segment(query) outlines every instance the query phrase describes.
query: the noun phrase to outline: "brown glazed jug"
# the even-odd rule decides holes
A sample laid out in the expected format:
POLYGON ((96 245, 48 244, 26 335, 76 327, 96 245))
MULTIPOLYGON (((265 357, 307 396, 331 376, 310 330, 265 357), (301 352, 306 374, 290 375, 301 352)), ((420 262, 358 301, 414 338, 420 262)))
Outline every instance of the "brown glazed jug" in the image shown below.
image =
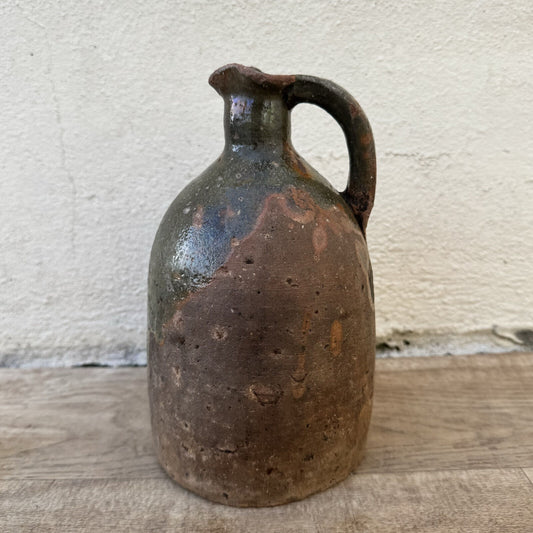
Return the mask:
POLYGON ((297 500, 327 488, 346 478, 361 460, 371 414, 375 352, 374 306, 372 272, 364 233, 373 203, 376 179, 375 149, 370 124, 357 102, 340 86, 319 78, 300 75, 268 75, 252 67, 230 64, 212 73, 209 82, 225 100, 225 148, 217 160, 178 195, 161 221, 151 253, 148 304, 148 363, 151 418, 155 448, 160 464, 178 484, 210 500, 236 506, 271 506, 297 500), (290 138, 290 110, 301 102, 319 105, 336 119, 345 133, 350 157, 350 174, 346 190, 339 193, 293 149, 290 138))

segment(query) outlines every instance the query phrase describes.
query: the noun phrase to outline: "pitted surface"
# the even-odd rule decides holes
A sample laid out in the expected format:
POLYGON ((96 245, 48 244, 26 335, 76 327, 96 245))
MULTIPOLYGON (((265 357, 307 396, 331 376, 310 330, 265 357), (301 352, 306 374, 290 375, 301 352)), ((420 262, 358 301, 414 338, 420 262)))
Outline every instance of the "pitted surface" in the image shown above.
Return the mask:
POLYGON ((334 205, 326 209, 316 204, 310 195, 290 186, 285 192, 269 195, 251 233, 234 244, 230 256, 208 284, 179 303, 163 327, 160 341, 150 334, 150 384, 153 426, 156 446, 162 465, 177 482, 211 499, 236 505, 272 505, 301 498, 342 480, 359 462, 370 418, 374 361, 374 329, 369 260, 362 234, 344 210, 334 205))

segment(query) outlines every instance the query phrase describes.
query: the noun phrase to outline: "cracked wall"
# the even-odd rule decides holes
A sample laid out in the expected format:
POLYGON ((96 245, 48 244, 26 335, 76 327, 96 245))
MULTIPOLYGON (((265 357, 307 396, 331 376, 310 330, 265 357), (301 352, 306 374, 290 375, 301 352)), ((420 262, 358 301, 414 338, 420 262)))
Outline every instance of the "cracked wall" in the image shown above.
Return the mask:
MULTIPOLYGON (((291 7, 291 26, 287 26, 286 2, 272 1, 267 11, 260 1, 117 3, 91 4, 76 2, 38 3, 6 1, 0 7, 3 32, 0 36, 0 150, 1 172, 0 216, 2 247, 0 263, 0 365, 56 365, 93 362, 138 363, 144 362, 146 280, 149 252, 158 223, 173 197, 214 159, 222 149, 222 102, 206 82, 211 71, 227 62, 249 63, 271 73, 305 73, 329 78, 345 87, 360 101, 375 131, 378 160, 378 183, 375 208, 367 230, 374 270, 378 337, 386 339, 404 331, 418 339, 429 333, 447 337, 481 331, 528 331, 533 329, 533 208, 532 90, 530 81, 533 10, 530 2, 460 2, 448 0, 431 7, 422 2, 365 4, 311 1, 291 7)), ((300 105, 293 114, 293 140, 299 152, 338 188, 344 187, 348 164, 341 130, 322 110, 300 105)))

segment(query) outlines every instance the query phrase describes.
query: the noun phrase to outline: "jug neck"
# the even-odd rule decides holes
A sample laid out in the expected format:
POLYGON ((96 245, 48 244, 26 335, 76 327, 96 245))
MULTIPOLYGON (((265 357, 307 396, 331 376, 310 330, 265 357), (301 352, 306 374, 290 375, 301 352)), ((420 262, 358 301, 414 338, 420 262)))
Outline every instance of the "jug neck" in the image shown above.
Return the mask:
POLYGON ((224 99, 225 103, 225 120, 226 152, 245 154, 261 150, 265 152, 279 153, 290 149, 290 113, 283 96, 285 88, 294 82, 294 76, 275 76, 266 74, 257 69, 236 64, 229 64, 215 71, 209 78, 209 82, 224 99))
POLYGON ((261 93, 255 94, 233 93, 224 96, 225 106, 224 120, 225 136, 225 152, 242 153, 249 151, 266 150, 278 153, 284 151, 290 144, 290 113, 281 96, 276 94, 261 93))

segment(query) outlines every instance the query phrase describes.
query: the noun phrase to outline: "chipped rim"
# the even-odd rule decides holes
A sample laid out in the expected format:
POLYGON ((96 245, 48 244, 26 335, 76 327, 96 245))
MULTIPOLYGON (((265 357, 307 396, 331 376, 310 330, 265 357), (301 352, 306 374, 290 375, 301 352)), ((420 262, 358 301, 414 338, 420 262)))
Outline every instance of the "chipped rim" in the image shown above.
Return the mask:
POLYGON ((296 75, 275 75, 267 74, 256 68, 235 63, 231 63, 219 68, 213 72, 209 78, 209 83, 218 93, 222 95, 232 91, 260 89, 281 92, 287 87, 294 83, 296 79, 296 75))

